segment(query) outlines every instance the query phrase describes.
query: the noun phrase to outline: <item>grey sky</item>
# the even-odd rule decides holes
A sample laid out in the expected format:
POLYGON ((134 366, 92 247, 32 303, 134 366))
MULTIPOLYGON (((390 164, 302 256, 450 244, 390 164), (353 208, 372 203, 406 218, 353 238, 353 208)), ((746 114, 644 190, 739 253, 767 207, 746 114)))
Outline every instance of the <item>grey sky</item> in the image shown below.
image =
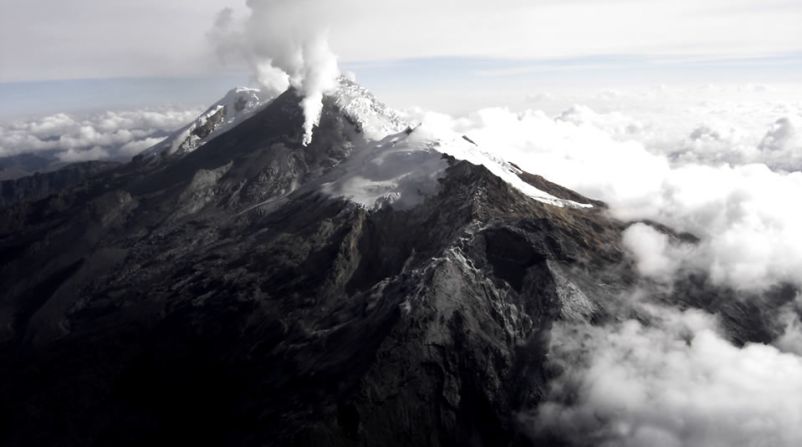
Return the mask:
POLYGON ((218 11, 231 2, 216 0, 61 0, 0 0, 0 81, 7 81, 134 76, 169 76, 188 75, 208 72, 213 62, 204 37, 218 11))
MULTIPOLYGON (((617 55, 638 56, 655 60, 784 57, 798 58, 802 51, 802 2, 795 0, 539 0, 480 0, 385 0, 379 1, 357 0, 324 1, 316 0, 253 0, 300 8, 298 18, 329 29, 331 46, 344 62, 451 57, 504 58, 536 60, 617 55)), ((245 15, 245 0, 0 0, 0 82, 33 80, 143 76, 188 76, 222 71, 205 38, 218 12, 225 7, 233 7, 237 15, 245 15)))

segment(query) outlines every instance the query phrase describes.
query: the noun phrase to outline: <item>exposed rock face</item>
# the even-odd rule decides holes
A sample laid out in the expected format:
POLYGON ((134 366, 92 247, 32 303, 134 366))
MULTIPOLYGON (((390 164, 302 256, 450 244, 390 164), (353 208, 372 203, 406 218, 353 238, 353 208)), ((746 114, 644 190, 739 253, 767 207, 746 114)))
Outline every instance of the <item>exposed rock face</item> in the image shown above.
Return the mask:
MULTIPOLYGON (((603 208, 554 207, 529 198, 480 166, 442 156, 447 167, 437 190, 413 207, 368 209, 313 188, 365 141, 362 128, 329 99, 311 145, 301 147, 303 117, 293 92, 287 92, 248 120, 191 152, 155 164, 144 159, 96 176, 91 183, 42 200, 7 208, 0 219, 0 442, 4 445, 371 445, 494 446, 535 444, 516 423, 518 411, 537 406, 551 373, 543 362, 550 324, 558 318, 589 321, 610 318, 615 296, 635 280, 619 242, 625 225, 609 218, 603 208)), ((548 187, 555 196, 596 203, 550 183, 521 175, 548 187)))

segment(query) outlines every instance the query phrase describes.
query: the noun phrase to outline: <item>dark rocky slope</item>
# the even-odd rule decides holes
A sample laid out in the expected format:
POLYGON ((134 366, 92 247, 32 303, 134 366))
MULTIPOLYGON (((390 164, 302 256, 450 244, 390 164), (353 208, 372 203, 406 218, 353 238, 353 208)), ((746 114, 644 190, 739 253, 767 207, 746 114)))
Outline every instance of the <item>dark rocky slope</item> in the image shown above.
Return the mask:
MULTIPOLYGON (((544 445, 549 441, 528 439, 517 421, 517 412, 537 406, 551 373, 543 360, 550 324, 557 319, 600 321, 615 317, 617 295, 637 280, 619 242, 625 224, 609 218, 603 208, 559 208, 531 200, 481 167, 452 159, 437 193, 409 210, 386 207, 371 211, 308 187, 340 163, 363 138, 357 126, 329 100, 311 146, 300 148, 301 117, 296 96, 289 91, 249 120, 184 157, 161 160, 145 159, 99 174, 85 184, 38 201, 19 204, 1 212, 0 227, 0 443, 4 445, 399 445, 463 446, 544 445)), ((573 194, 554 185, 554 192, 573 194)))
POLYGON ((68 165, 54 171, 43 173, 37 173, 15 179, 0 181, 0 208, 7 207, 23 201, 34 201, 42 199, 48 196, 78 185, 101 172, 117 167, 121 163, 104 161, 87 161, 68 165))

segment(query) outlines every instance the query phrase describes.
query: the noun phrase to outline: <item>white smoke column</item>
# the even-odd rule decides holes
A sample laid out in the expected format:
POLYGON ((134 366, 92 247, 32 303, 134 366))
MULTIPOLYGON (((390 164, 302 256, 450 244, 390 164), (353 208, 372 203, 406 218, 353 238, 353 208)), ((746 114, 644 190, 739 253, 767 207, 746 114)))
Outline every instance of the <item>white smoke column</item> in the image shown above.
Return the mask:
POLYGON ((324 2, 313 0, 248 0, 247 5, 250 9, 250 14, 243 22, 232 19, 230 10, 223 10, 214 28, 209 35, 224 60, 233 57, 244 58, 254 71, 254 77, 268 94, 279 94, 292 85, 303 97, 301 104, 304 114, 304 130, 303 145, 311 143, 313 128, 319 123, 324 95, 336 87, 339 74, 337 59, 327 43, 327 24, 322 21, 327 15, 319 11, 329 6, 324 2))
POLYGON ((299 87, 304 96, 301 104, 305 115, 303 144, 307 145, 311 142, 313 129, 319 122, 323 106, 323 94, 335 88, 337 84, 336 80, 339 75, 339 71, 336 58, 331 51, 326 40, 321 36, 317 36, 303 46, 304 73, 299 87))

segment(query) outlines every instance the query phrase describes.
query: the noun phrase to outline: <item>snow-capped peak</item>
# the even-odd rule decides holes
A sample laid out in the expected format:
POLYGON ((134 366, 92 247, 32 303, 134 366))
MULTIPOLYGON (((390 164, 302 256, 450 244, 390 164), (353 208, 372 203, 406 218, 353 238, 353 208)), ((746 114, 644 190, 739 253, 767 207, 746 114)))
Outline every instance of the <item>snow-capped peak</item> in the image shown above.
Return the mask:
POLYGON ((350 118, 357 124, 362 132, 369 140, 378 141, 390 135, 403 131, 411 126, 399 113, 380 102, 367 90, 354 81, 341 75, 337 89, 329 95, 334 98, 336 105, 350 118))
MULTIPOLYGON (((143 152, 144 157, 179 155, 194 151, 215 137, 234 127, 264 108, 274 99, 275 95, 256 88, 236 87, 231 90, 223 97, 192 122, 163 141, 143 152)), ((397 112, 387 107, 376 99, 371 93, 352 80, 341 76, 337 86, 328 96, 332 98, 339 109, 355 123, 369 140, 378 141, 388 135, 404 131, 409 125, 397 112)))
POLYGON ((266 106, 273 98, 265 92, 256 88, 236 87, 228 92, 224 97, 213 105, 191 123, 158 144, 143 152, 144 156, 170 155, 185 154, 193 151, 218 135, 234 127, 266 106))
MULTIPOLYGON (((408 206, 421 200, 423 196, 436 190, 438 178, 444 175, 447 165, 442 158, 442 153, 482 166, 533 199, 556 206, 584 207, 590 206, 558 198, 531 185, 520 178, 521 171, 509 163, 484 150, 467 137, 451 133, 445 134, 428 129, 426 125, 412 124, 399 113, 380 102, 369 92, 351 79, 340 77, 337 87, 327 95, 341 112, 362 132, 368 141, 337 169, 339 178, 332 178, 321 186, 325 193, 353 200, 370 209, 385 203, 393 203, 397 206, 408 206)), ((194 121, 165 140, 142 153, 147 157, 166 155, 179 155, 192 152, 215 137, 233 128, 270 104, 274 96, 255 88, 238 87, 233 89, 194 121)))

